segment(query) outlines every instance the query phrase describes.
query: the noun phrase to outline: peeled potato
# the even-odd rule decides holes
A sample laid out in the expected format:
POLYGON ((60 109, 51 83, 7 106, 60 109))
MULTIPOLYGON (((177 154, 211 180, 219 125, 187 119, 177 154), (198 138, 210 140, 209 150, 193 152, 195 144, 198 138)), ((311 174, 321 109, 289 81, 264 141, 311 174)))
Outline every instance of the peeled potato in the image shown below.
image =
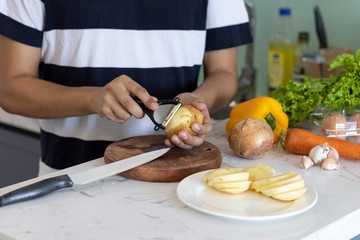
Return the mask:
POLYGON ((200 123, 201 125, 203 122, 203 113, 192 105, 182 105, 178 110, 170 121, 166 127, 165 131, 166 137, 170 138, 174 135, 178 134, 181 130, 184 130, 193 136, 197 134, 191 129, 191 125, 196 122, 200 123))
POLYGON ((275 172, 275 169, 270 166, 261 163, 257 163, 243 169, 242 170, 242 171, 246 171, 250 173, 250 180, 256 180, 273 176, 275 172))
POLYGON ((282 180, 278 182, 273 183, 263 186, 256 188, 255 189, 256 192, 262 191, 268 189, 278 187, 291 183, 301 180, 302 180, 302 177, 300 175, 296 175, 287 179, 282 180))
POLYGON ((252 181, 248 181, 242 180, 241 181, 227 182, 220 183, 216 183, 212 185, 213 187, 219 190, 228 189, 240 188, 244 188, 249 189, 251 182, 252 181))
POLYGON ((211 171, 205 174, 204 178, 204 182, 209 186, 219 191, 230 194, 238 194, 243 192, 249 189, 251 182, 249 179, 250 173, 241 171, 239 169, 230 167, 225 167, 223 168, 219 168, 211 171))
POLYGON ((274 195, 272 197, 279 200, 286 201, 292 201, 297 199, 304 195, 306 193, 307 189, 308 188, 305 187, 298 189, 288 192, 286 192, 274 195))
POLYGON ((207 184, 209 180, 216 177, 221 176, 222 176, 235 173, 242 172, 239 169, 230 167, 225 167, 223 168, 219 168, 209 172, 205 174, 204 179, 204 180, 207 184))
POLYGON ((266 178, 257 180, 254 180, 251 185, 251 189, 254 189, 262 187, 278 182, 291 178, 297 175, 296 174, 295 172, 290 172, 284 174, 278 175, 271 177, 266 178))
POLYGON ((248 190, 248 188, 228 188, 224 189, 218 189, 219 191, 230 194, 238 194, 244 192, 248 190))
MULTIPOLYGON (((220 176, 215 177, 208 180, 208 185, 211 186, 215 184, 231 182, 240 181, 249 181, 249 173, 247 172, 239 172, 237 173, 236 173, 220 176)), ((250 184, 249 185, 250 187, 250 184)))
POLYGON ((290 192, 305 187, 305 183, 303 179, 290 183, 276 187, 263 190, 260 192, 262 193, 266 196, 272 197, 271 196, 287 192, 290 192))

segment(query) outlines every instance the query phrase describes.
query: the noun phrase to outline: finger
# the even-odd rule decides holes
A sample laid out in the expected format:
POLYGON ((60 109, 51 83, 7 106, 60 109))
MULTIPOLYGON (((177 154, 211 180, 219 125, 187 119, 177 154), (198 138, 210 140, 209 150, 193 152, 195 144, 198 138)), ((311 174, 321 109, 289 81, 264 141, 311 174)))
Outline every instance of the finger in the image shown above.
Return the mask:
MULTIPOLYGON (((143 101, 143 100, 138 97, 142 95, 142 99, 145 96, 150 96, 147 98, 152 98, 143 87, 126 75, 122 75, 117 78, 113 80, 110 84, 107 85, 108 90, 109 90, 116 100, 117 105, 121 105, 129 114, 134 116, 137 118, 142 118, 144 115, 142 108, 138 105, 134 99, 134 97, 138 98, 143 101)), ((119 107, 114 107, 115 114, 119 114, 119 107)))
POLYGON ((103 119, 112 121, 118 123, 124 123, 126 120, 120 117, 119 117, 115 114, 113 112, 110 108, 106 107, 107 108, 104 108, 102 113, 100 115, 103 119))
POLYGON ((131 116, 132 114, 128 112, 126 108, 125 108, 120 104, 112 104, 110 108, 112 115, 113 115, 111 120, 115 121, 116 122, 124 122, 128 120, 131 116))
POLYGON ((200 99, 196 98, 198 99, 196 99, 192 101, 192 105, 198 109, 198 110, 203 111, 207 111, 207 107, 204 101, 200 99))
POLYGON ((194 123, 192 124, 191 129, 198 135, 206 135, 210 133, 211 133, 212 129, 212 122, 210 118, 211 117, 208 117, 204 116, 204 119, 203 124, 198 123, 194 123))
POLYGON ((185 131, 180 131, 178 135, 178 136, 182 142, 186 145, 193 146, 199 146, 203 144, 205 135, 198 135, 194 136, 185 131))
POLYGON ((128 95, 123 95, 125 96, 119 96, 118 101, 118 103, 113 108, 114 110, 117 114, 121 114, 121 111, 124 111, 128 113, 130 117, 132 115, 135 117, 139 119, 143 117, 144 115, 144 113, 142 109, 139 105, 133 98, 128 95))
POLYGON ((166 138, 164 142, 167 147, 175 147, 175 146, 170 139, 167 138, 167 140, 166 138))
POLYGON ((159 106, 157 102, 157 98, 150 95, 146 89, 136 82, 130 78, 126 76, 125 76, 123 80, 123 81, 130 96, 133 97, 137 98, 142 101, 145 105, 145 106, 154 111, 158 109, 159 106))
POLYGON ((180 139, 178 135, 173 135, 171 138, 171 142, 178 147, 184 149, 192 149, 193 147, 193 146, 186 144, 180 139))

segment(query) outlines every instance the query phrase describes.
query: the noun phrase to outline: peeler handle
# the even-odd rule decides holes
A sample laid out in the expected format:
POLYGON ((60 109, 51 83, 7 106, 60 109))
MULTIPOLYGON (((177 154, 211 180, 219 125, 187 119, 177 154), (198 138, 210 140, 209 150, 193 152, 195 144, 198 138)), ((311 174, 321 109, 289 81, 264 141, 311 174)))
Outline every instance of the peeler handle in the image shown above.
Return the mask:
MULTIPOLYGON (((135 100, 139 105, 142 109, 146 115, 148 115, 151 120, 155 125, 154 130, 157 131, 160 129, 165 129, 165 128, 162 124, 157 122, 154 117, 154 111, 153 111, 146 107, 144 103, 143 102, 139 100, 135 100)), ((175 105, 179 103, 180 101, 181 100, 177 97, 173 99, 167 99, 159 100, 156 102, 160 105, 174 104, 175 105)))

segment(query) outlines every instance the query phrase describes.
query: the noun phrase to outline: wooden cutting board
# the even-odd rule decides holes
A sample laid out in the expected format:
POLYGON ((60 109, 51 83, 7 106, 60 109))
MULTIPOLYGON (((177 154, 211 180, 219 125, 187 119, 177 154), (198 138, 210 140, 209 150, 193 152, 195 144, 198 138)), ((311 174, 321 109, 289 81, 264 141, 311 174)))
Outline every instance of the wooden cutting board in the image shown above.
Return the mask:
MULTIPOLYGON (((121 176, 142 181, 157 182, 179 182, 184 178, 194 173, 220 167, 222 162, 222 156, 220 151, 217 147, 210 143, 205 141, 201 146, 189 150, 181 149, 176 147, 171 149, 164 155, 150 162, 118 174, 121 176)), ((132 137, 115 142, 109 145, 106 149, 104 155, 104 160, 106 164, 124 159, 142 153, 163 148, 165 147, 164 142, 166 136, 162 135, 146 135, 144 136, 132 137)))

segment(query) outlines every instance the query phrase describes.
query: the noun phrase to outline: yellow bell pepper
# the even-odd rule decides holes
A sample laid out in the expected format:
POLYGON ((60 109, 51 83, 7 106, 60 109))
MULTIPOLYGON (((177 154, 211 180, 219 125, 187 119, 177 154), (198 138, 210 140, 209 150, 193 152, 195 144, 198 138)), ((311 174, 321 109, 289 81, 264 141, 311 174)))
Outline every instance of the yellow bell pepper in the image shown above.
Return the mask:
POLYGON ((281 104, 275 99, 271 97, 259 97, 240 103, 233 108, 230 113, 230 118, 226 125, 226 131, 230 136, 230 131, 237 123, 246 118, 258 118, 268 122, 270 126, 273 130, 274 136, 274 144, 278 141, 280 133, 286 131, 288 128, 289 120, 287 114, 283 112, 281 104))

